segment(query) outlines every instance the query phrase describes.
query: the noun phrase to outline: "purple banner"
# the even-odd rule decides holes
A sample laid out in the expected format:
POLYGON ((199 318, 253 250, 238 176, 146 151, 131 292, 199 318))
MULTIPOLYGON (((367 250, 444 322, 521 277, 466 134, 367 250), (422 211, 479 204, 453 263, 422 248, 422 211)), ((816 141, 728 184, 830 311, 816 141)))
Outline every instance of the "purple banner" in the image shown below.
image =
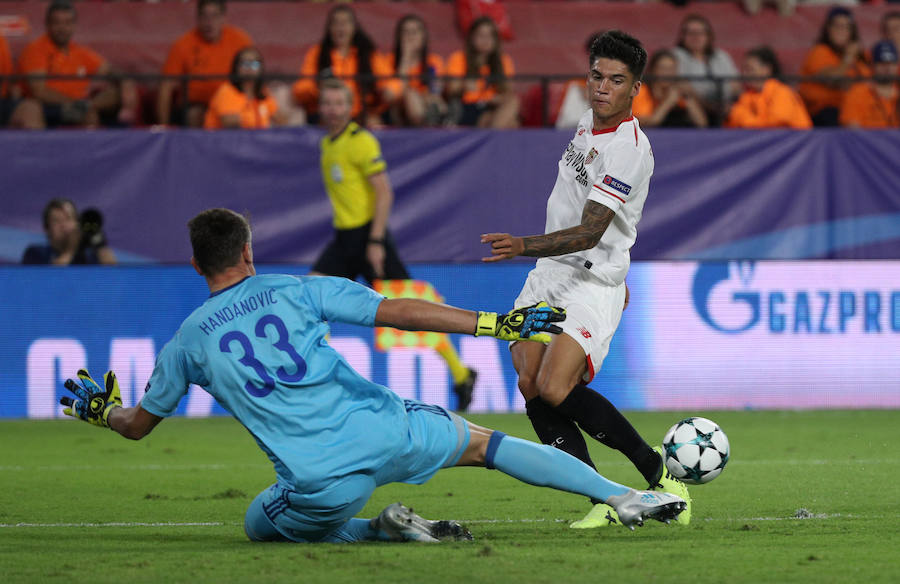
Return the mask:
MULTIPOLYGON (((4 203, 0 224, 0 261, 17 262, 27 244, 42 241, 41 210, 48 199, 62 195, 73 199, 79 208, 98 207, 106 215, 109 241, 124 261, 183 262, 190 254, 183 227, 188 219, 206 207, 223 206, 249 213, 255 227, 254 243, 259 262, 311 263, 330 237, 331 208, 323 189, 318 162, 318 130, 304 129, 257 132, 50 131, 46 133, 0 132, 0 194, 4 203)), ((900 258, 900 132, 800 131, 657 130, 649 132, 657 165, 633 254, 634 259, 699 259, 900 258)), ((546 201, 556 177, 556 163, 572 132, 537 129, 502 132, 471 130, 390 130, 378 132, 397 196, 390 224, 404 259, 411 262, 477 262, 485 253, 478 235, 494 230, 524 235, 543 232, 546 201)))

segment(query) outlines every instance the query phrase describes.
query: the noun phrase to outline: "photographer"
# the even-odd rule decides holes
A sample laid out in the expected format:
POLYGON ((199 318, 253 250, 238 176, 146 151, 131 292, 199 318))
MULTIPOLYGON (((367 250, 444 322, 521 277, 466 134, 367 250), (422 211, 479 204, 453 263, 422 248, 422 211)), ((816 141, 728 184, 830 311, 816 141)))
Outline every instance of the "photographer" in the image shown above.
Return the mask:
POLYGON ((74 204, 71 200, 63 198, 54 198, 45 207, 43 213, 43 226, 49 243, 45 245, 31 245, 24 251, 22 264, 64 265, 77 264, 98 264, 115 265, 116 259, 113 250, 108 246, 102 230, 102 216, 99 211, 92 209, 87 210, 79 217, 74 204))

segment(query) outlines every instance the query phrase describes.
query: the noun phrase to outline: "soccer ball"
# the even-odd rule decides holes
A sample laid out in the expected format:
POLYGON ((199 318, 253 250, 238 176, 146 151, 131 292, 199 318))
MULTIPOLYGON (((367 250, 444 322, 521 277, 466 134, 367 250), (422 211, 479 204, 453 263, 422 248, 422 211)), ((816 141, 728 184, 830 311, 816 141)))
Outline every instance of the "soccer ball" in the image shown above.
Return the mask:
POLYGON ((719 476, 729 459, 730 448, 728 438, 719 426, 710 420, 700 417, 691 417, 678 422, 667 432, 663 440, 665 464, 669 472, 683 482, 691 484, 706 484, 719 476))

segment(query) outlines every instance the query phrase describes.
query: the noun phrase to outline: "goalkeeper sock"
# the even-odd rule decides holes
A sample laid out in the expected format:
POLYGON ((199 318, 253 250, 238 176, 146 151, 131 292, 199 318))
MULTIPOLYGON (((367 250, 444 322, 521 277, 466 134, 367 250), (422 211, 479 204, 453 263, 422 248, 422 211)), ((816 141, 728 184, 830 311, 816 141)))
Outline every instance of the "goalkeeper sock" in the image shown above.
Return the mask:
POLYGON ((650 484, 657 478, 660 465, 660 459, 657 453, 645 442, 632 425, 613 404, 600 394, 583 385, 576 385, 570 393, 555 409, 563 415, 575 421, 589 435, 604 444, 623 453, 650 484))
POLYGON ((323 538, 320 542, 333 543, 351 543, 361 541, 390 541, 391 539, 389 535, 382 531, 372 527, 370 519, 352 518, 343 525, 323 538))
POLYGON ((435 348, 436 351, 443 359, 446 362, 452 376, 454 385, 458 384, 466 380, 470 373, 469 369, 462 363, 458 354, 454 346, 446 335, 442 335, 444 337, 435 348))
MULTIPOLYGON (((569 454, 596 470, 595 466, 590 457, 587 446, 581 431, 573 421, 563 416, 537 396, 526 402, 526 413, 530 420, 535 431, 542 442, 569 454)), ((592 505, 601 502, 595 499, 591 499, 592 505)))
POLYGON ((531 485, 542 486, 584 495, 596 500, 605 501, 610 497, 623 494, 629 491, 628 487, 610 481, 582 462, 566 453, 546 445, 540 445, 495 431, 490 437, 485 458, 485 466, 489 469, 496 469, 531 485))

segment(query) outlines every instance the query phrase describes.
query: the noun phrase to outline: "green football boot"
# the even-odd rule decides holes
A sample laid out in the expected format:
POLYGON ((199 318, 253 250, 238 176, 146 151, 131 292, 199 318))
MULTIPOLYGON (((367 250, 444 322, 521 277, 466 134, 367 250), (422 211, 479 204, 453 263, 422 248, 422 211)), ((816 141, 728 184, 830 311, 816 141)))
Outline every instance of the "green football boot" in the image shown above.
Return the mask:
POLYGON ((661 447, 655 447, 654 449, 661 457, 662 470, 656 485, 650 485, 651 490, 656 490, 666 492, 677 496, 684 500, 686 504, 686 508, 678 515, 675 521, 677 524, 686 525, 690 524, 692 505, 691 498, 686 485, 671 474, 666 467, 663 452, 661 447))
POLYGON ((620 523, 616 511, 611 507, 603 503, 599 503, 594 505, 585 517, 580 520, 571 523, 569 527, 575 529, 590 529, 609 526, 610 525, 617 525, 620 523))

